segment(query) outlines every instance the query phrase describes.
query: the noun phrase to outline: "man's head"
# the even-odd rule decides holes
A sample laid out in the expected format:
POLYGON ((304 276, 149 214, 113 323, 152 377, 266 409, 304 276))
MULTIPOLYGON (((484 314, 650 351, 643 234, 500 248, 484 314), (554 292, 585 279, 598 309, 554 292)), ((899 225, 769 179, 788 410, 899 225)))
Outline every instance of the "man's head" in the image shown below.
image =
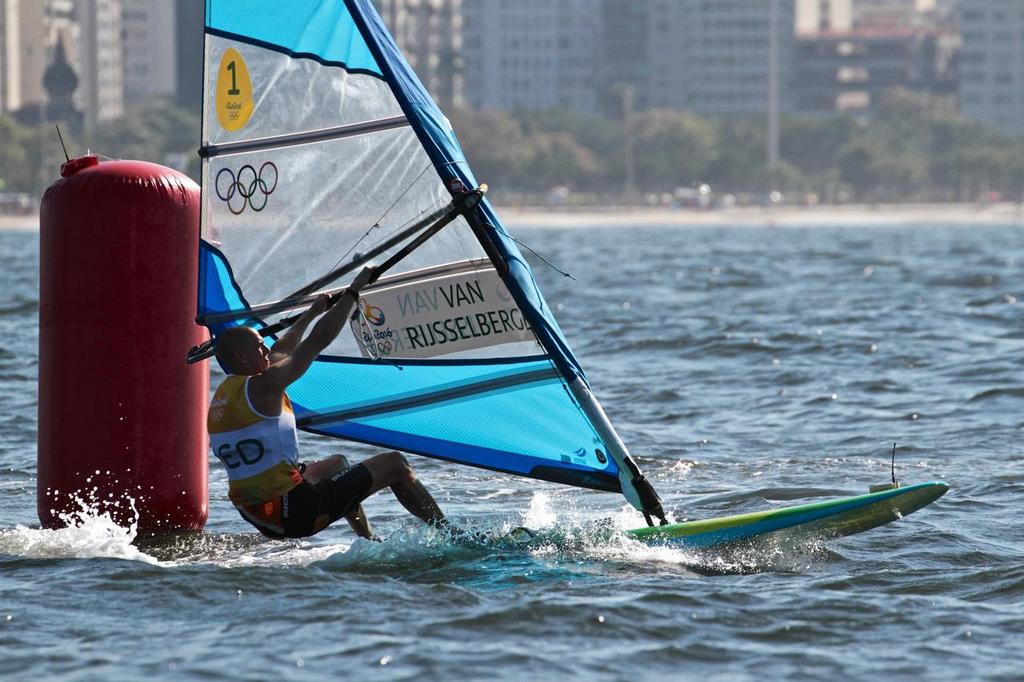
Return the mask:
POLYGON ((269 362, 270 351, 264 343, 262 338, 254 329, 244 326, 230 328, 218 336, 216 356, 222 367, 227 373, 242 375, 253 375, 261 373, 269 367, 269 362))

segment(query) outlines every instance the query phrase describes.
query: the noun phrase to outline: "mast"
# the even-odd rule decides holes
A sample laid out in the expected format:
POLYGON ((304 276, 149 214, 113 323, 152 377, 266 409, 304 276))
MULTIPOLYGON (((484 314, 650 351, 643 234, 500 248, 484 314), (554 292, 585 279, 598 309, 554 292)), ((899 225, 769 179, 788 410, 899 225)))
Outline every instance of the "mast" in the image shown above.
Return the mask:
POLYGON ((667 525, 667 521, 660 498, 650 483, 641 472, 605 413, 585 382, 578 377, 574 377, 567 384, 570 391, 598 432, 601 439, 609 450, 609 454, 619 467, 619 480, 623 494, 631 505, 643 513, 649 526, 655 525, 651 517, 659 519, 661 525, 667 525))

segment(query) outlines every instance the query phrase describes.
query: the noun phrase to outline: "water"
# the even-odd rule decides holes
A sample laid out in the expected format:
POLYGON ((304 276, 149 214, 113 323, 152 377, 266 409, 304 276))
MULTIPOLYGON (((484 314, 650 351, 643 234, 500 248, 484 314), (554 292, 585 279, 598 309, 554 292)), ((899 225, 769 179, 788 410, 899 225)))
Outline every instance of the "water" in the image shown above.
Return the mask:
MULTIPOLYGON (((87 513, 79 529, 40 531, 35 516, 35 388, 37 373, 37 234, 0 231, 0 377, 8 405, 0 430, 0 678, 25 679, 387 679, 641 678, 646 679, 1024 679, 1024 525, 1021 521, 1024 327, 1024 235, 1018 227, 846 227, 840 228, 758 228, 525 230, 519 236, 577 277, 575 282, 539 265, 536 274, 605 407, 678 519, 697 518, 863 492, 888 478, 889 449, 898 442, 897 475, 906 482, 945 479, 953 489, 937 503, 900 522, 823 547, 763 549, 741 559, 641 546, 615 537, 606 527, 643 525, 617 498, 416 459, 413 464, 453 518, 491 531, 521 524, 542 529, 551 542, 531 552, 457 548, 408 521, 392 498, 377 495, 365 507, 386 543, 366 543, 338 525, 309 542, 275 543, 260 540, 228 506, 224 470, 211 461, 211 517, 205 534, 136 546, 131 532, 87 513)), ((302 444, 310 457, 343 450, 358 457, 372 450, 309 437, 302 444)))

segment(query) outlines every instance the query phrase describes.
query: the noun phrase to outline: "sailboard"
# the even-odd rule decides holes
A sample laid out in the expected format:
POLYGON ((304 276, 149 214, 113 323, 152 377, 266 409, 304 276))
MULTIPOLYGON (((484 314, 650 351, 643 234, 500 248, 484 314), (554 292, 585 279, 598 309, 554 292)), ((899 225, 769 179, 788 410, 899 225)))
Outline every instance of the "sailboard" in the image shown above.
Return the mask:
POLYGON ((200 270, 197 321, 211 330, 211 341, 188 354, 191 362, 211 356, 220 333, 236 325, 253 326, 269 342, 321 293, 340 294, 367 262, 379 264, 371 285, 364 289, 348 332, 340 335, 289 390, 298 426, 306 431, 525 477, 623 495, 653 525, 660 520, 662 535, 633 533, 643 539, 701 536, 668 524, 661 501, 609 421, 518 248, 471 171, 450 124, 404 58, 369 0, 207 0, 205 20, 200 270))
POLYGON ((831 539, 863 532, 899 519, 932 503, 948 491, 948 483, 937 481, 904 486, 867 494, 743 514, 630 530, 625 534, 646 544, 659 544, 696 549, 714 549, 770 539, 784 538, 799 541, 831 539))

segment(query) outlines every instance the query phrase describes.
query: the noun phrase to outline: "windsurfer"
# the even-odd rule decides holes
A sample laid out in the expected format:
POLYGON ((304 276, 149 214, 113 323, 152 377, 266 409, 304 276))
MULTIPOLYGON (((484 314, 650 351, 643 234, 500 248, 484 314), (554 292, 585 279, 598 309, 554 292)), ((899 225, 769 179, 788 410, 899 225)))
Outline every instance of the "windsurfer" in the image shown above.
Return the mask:
POLYGON ((269 349, 258 332, 247 326, 234 327, 219 335, 216 356, 229 375, 219 386, 211 402, 208 424, 213 452, 225 465, 229 479, 229 497, 244 518, 267 536, 276 538, 312 536, 343 516, 360 537, 373 537, 360 502, 387 486, 408 511, 429 524, 446 524, 445 518, 432 496, 417 478, 405 457, 396 451, 381 453, 351 467, 345 458, 339 455, 305 465, 298 462, 296 421, 286 389, 309 369, 316 357, 337 337, 358 301, 357 291, 373 273, 367 267, 331 307, 328 295, 322 295, 269 349), (310 322, 323 314, 308 336, 303 337, 310 322))

